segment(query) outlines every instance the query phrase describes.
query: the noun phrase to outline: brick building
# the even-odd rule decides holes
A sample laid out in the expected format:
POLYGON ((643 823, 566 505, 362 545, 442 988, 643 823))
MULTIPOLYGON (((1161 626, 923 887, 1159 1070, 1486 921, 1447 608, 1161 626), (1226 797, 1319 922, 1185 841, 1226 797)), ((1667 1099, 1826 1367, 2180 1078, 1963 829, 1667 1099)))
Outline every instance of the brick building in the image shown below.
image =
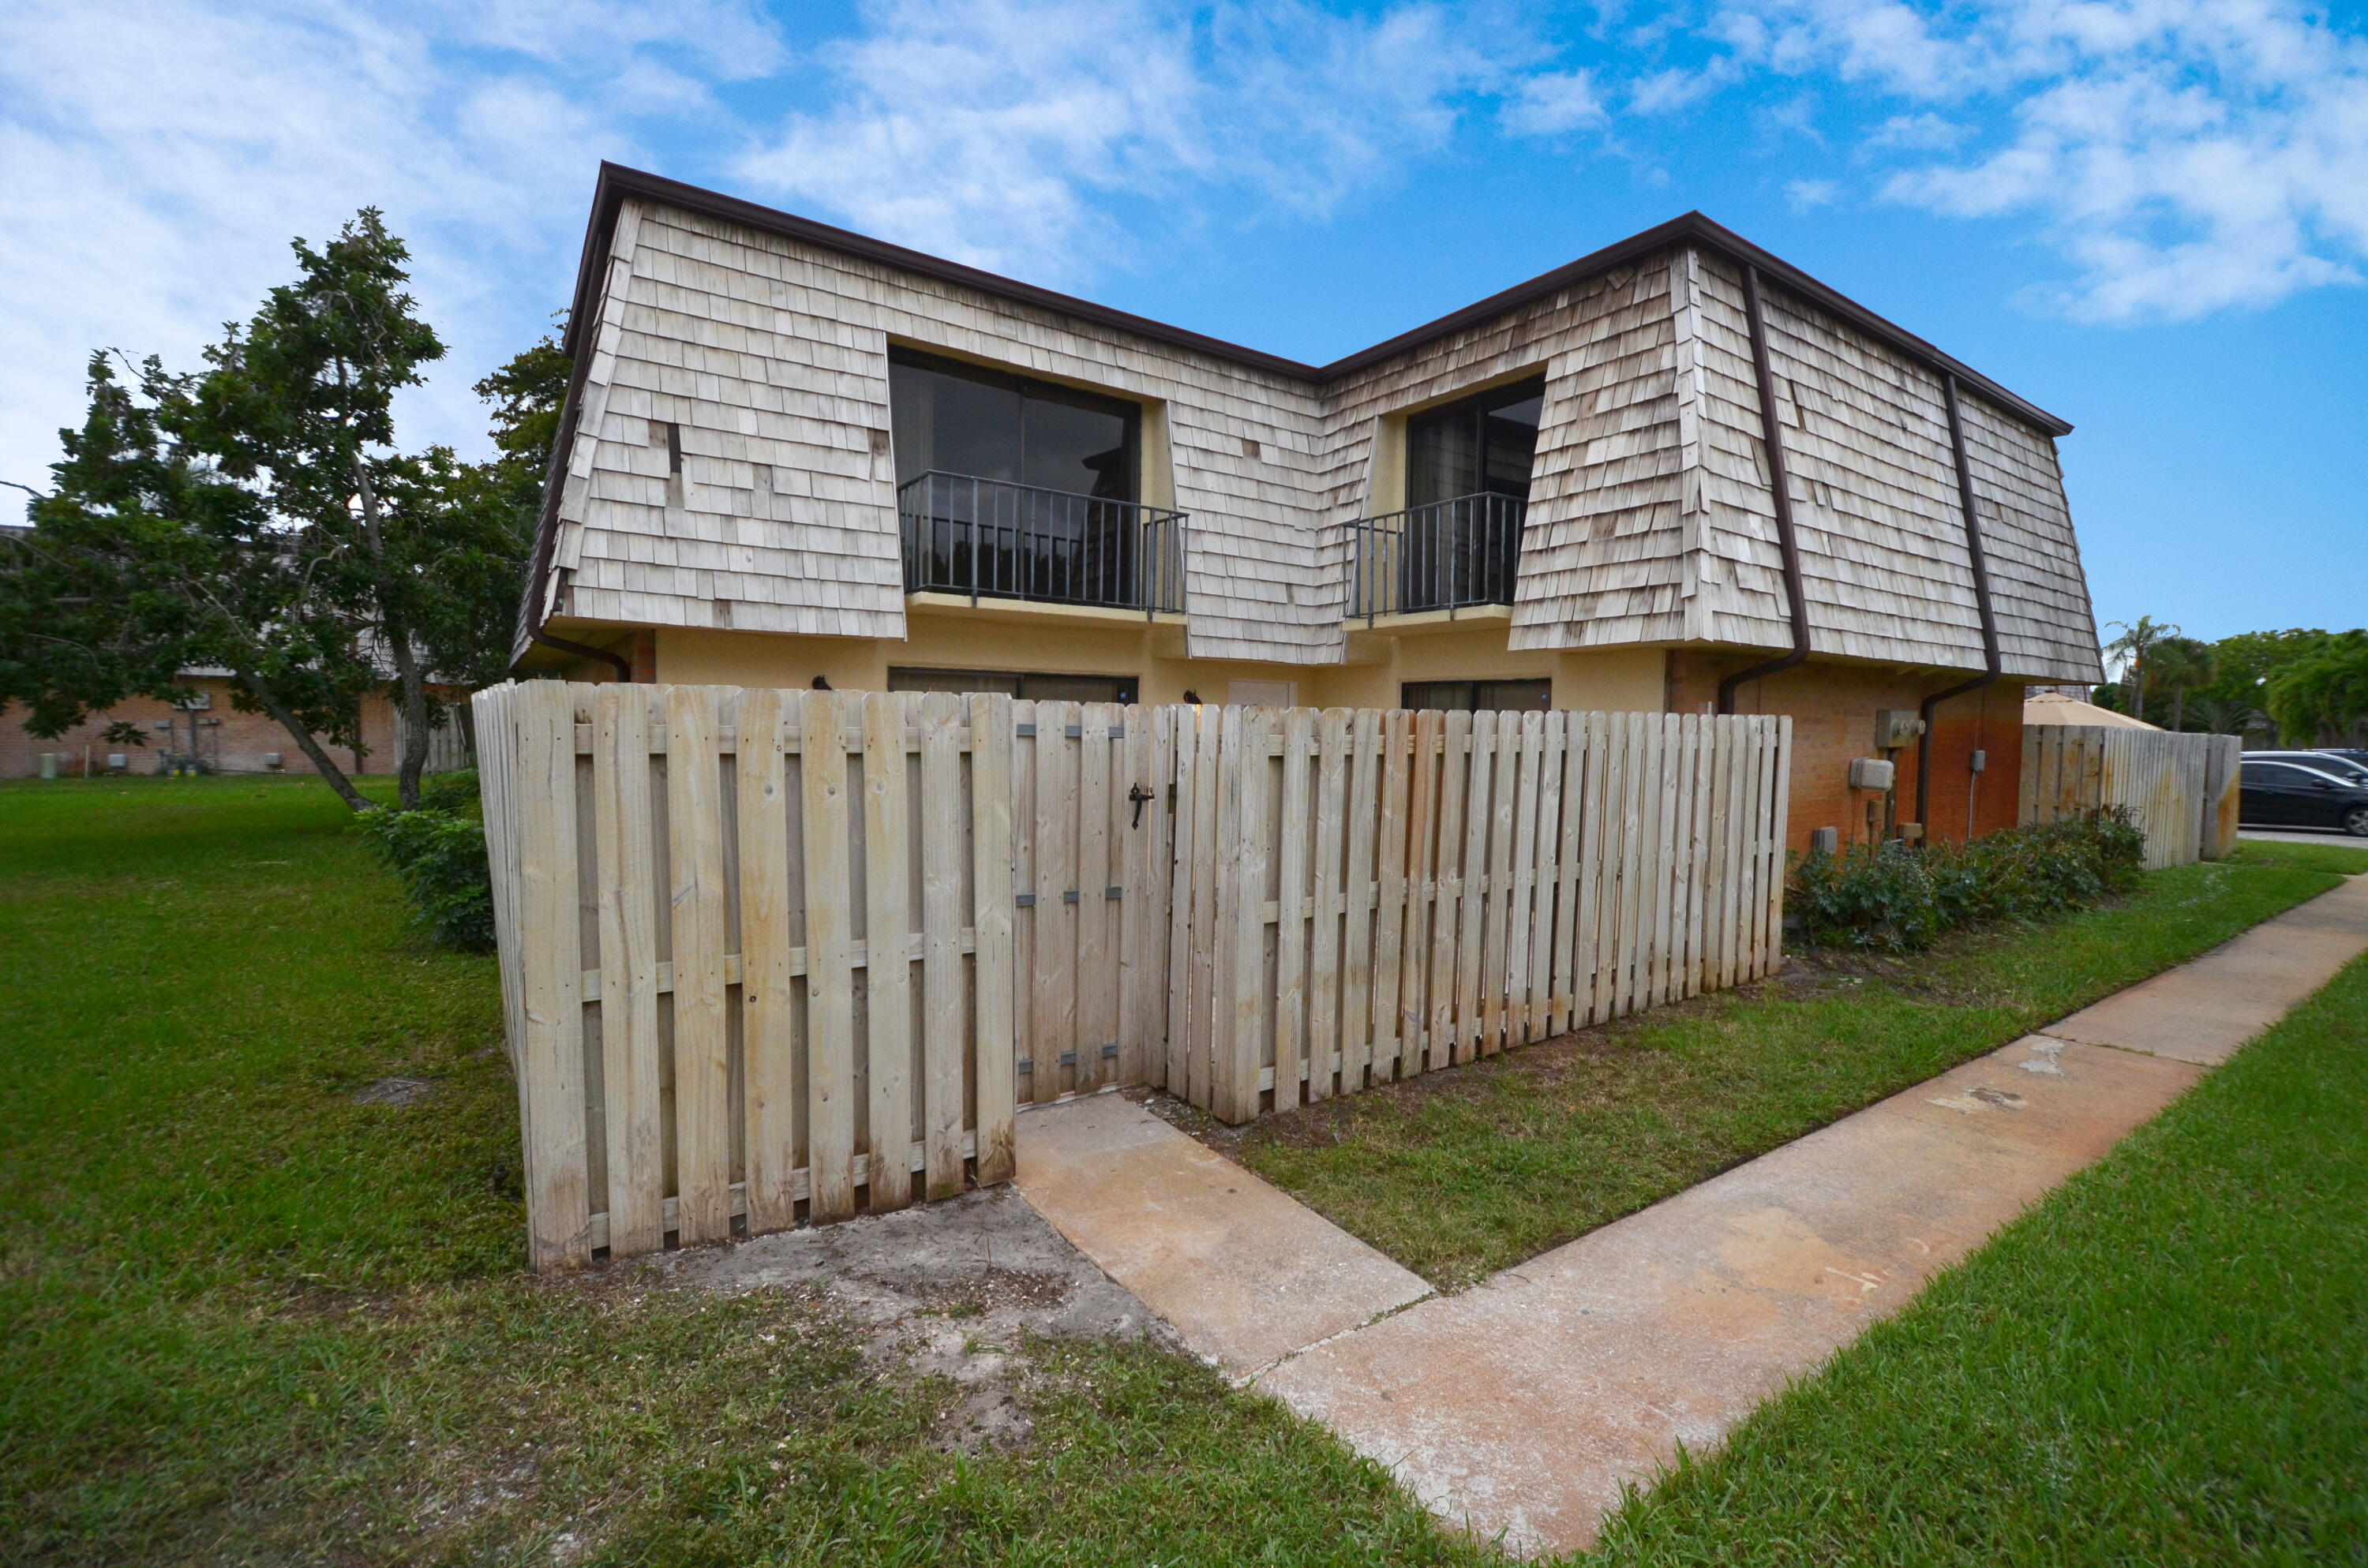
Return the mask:
MULTIPOLYGON (((280 724, 265 714, 240 712, 231 701, 232 678, 222 671, 193 670, 179 677, 188 697, 176 704, 145 697, 131 699, 51 740, 28 733, 21 711, 0 712, 0 778, 39 778, 42 754, 56 754, 60 772, 74 776, 109 771, 111 756, 123 757, 124 770, 137 775, 162 771, 174 757, 195 756, 213 772, 312 774, 313 767, 280 724), (145 745, 109 744, 104 732, 117 721, 135 723, 145 737, 145 745)), ((393 774, 398 762, 402 727, 395 705, 384 694, 372 694, 362 705, 361 753, 323 741, 333 760, 351 774, 393 774)), ((448 724, 431 743, 430 771, 461 765, 460 732, 448 724)))
POLYGON ((2069 425, 1701 215, 1690 214, 1327 366, 1305 366, 675 182, 604 165, 570 320, 575 379, 523 604, 520 664, 589 678, 971 690, 1087 699, 1785 712, 1796 718, 1793 840, 1925 818, 1941 837, 2006 824, 2017 809, 2022 687, 2100 679, 2093 618, 2055 451, 2069 425), (1888 796, 1850 788, 1881 709, 1929 712, 1930 734, 1892 751, 1899 782, 1888 796))

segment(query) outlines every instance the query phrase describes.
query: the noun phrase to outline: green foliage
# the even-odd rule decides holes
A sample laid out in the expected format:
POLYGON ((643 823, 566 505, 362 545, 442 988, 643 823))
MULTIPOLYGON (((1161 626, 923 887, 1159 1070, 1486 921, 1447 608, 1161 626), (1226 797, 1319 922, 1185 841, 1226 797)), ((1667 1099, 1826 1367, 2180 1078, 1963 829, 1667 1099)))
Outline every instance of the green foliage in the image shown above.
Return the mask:
POLYGON ((475 384, 475 392, 492 405, 491 435, 498 455, 484 463, 462 463, 439 448, 426 460, 442 503, 454 516, 464 545, 448 551, 438 564, 446 590, 422 624, 421 636, 434 668, 447 679, 476 689, 506 677, 513 652, 521 585, 541 507, 546 474, 571 373, 571 363, 554 339, 548 335, 475 384))
POLYGON ((2082 908, 2135 887, 2143 861, 2144 837, 2123 808, 2111 808, 2086 818, 2016 828, 1962 844, 1931 844, 1920 851, 1853 847, 1839 854, 1814 852, 1794 859, 1786 893, 1786 907, 1808 945, 1898 952, 1921 950, 1948 930, 2003 919, 2042 919, 2082 908))
POLYGON ((2288 740, 2304 744, 2317 744, 2324 736, 2344 736, 2362 717, 2368 717, 2368 631, 2355 630, 2326 637, 2318 646, 2290 663, 2271 677, 2266 688, 2267 706, 2288 740))
POLYGON ((441 775, 433 791, 434 801, 413 810, 373 809, 358 814, 356 826, 375 854, 399 876, 413 911, 413 923, 438 943, 460 951, 484 952, 495 949, 495 932, 487 846, 475 801, 475 774, 441 775), (453 781, 466 778, 465 790, 453 781))
POLYGON ((420 800, 423 808, 475 815, 482 813, 480 778, 476 769, 463 769, 431 776, 423 780, 420 800))
POLYGON ((2148 656, 2147 674, 2151 687, 2169 696, 2171 711, 2168 729, 2183 731, 2188 693, 2211 685, 2217 674, 2213 647, 2198 639, 2176 635, 2158 641, 2148 656))
POLYGON ((501 455, 488 464, 464 464, 440 447, 412 456, 396 449, 393 403, 445 349, 406 290, 407 248, 367 209, 322 248, 294 242, 299 275, 207 351, 201 373, 172 375, 153 357, 121 376, 108 355, 91 359, 85 425, 65 432, 53 493, 31 507, 32 533, 0 549, 0 703, 21 703, 34 733, 51 736, 132 695, 166 695, 176 671, 199 665, 229 668, 240 710, 268 712, 355 811, 368 803, 315 736, 356 745, 363 697, 390 685, 410 720, 410 746, 398 764, 398 795, 413 805, 435 712, 426 688, 437 677, 482 685, 504 668, 566 361, 547 339, 486 380, 501 455))

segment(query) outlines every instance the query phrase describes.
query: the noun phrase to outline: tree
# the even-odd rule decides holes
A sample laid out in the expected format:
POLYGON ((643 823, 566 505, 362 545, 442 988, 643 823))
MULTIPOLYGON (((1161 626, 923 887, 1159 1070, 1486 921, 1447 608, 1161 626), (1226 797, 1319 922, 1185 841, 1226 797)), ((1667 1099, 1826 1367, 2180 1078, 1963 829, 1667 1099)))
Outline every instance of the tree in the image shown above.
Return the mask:
MULTIPOLYGON (((2330 641, 2330 633, 2318 629, 2292 629, 2282 631, 2246 632, 2222 639, 2213 645, 2216 677, 2195 694, 2200 700, 2236 703, 2258 711, 2267 707, 2269 684, 2285 670, 2321 649, 2330 641)), ((2255 727, 2267 728, 2273 722, 2264 711, 2255 727)))
MULTIPOLYGON (((51 735, 131 694, 166 694, 178 669, 207 664, 231 669, 239 708, 269 713, 350 807, 369 805, 314 736, 356 744, 363 696, 391 685, 407 722, 397 786, 404 807, 415 807, 435 714, 427 690, 433 676, 488 679, 485 648, 507 653, 530 520, 521 523, 523 446, 484 465, 462 464, 441 448, 414 458, 395 449, 392 400, 445 350, 405 291, 407 250, 367 209, 319 251, 297 240, 298 280, 273 290, 249 324, 230 327, 198 375, 171 376, 152 358, 127 385, 106 355, 91 361, 89 414, 81 431, 67 431, 54 494, 31 507, 35 528, 0 562, 0 700, 24 703, 33 733, 51 735)), ((492 378, 515 411, 495 430, 524 431, 541 418, 550 373, 544 344, 492 378)))
POLYGON ((2269 728, 2271 723, 2270 717, 2254 705, 2240 699, 2206 696, 2199 699, 2195 705, 2198 716, 2208 733, 2237 736, 2269 728))
POLYGON ((2178 635, 2180 628, 2154 622, 2143 615, 2137 623, 2113 622, 2107 624, 2123 628, 2123 635, 2105 645, 2104 653, 2126 658, 2130 672, 2128 685, 2131 715, 2143 719, 2145 707, 2146 663, 2149 652, 2166 638, 2178 635))
POLYGON ((2331 737, 2341 737, 2356 721, 2368 714, 2368 631, 2355 630, 2328 637, 2318 648, 2292 663, 2267 682, 2268 706, 2287 740, 2308 745, 2331 737))
POLYGON ((2155 642, 2148 663, 2154 680, 2171 694, 2172 711, 2169 728, 2174 731, 2183 730, 2185 701, 2189 692, 2211 685, 2217 674, 2213 648, 2198 639, 2172 635, 2155 642))
POLYGON ((424 461, 450 517, 445 529, 450 543, 436 567, 442 589, 421 632, 432 666, 445 678, 475 689, 505 679, 511 662, 523 578, 541 506, 548 467, 570 378, 571 363, 553 336, 548 335, 475 384, 475 392, 494 406, 490 430, 496 456, 483 463, 460 463, 446 449, 432 449, 424 461))
POLYGON ((0 563, 0 699, 23 704, 31 733, 50 737, 133 694, 172 699, 178 671, 198 665, 230 668, 242 709, 270 713, 350 806, 367 805, 314 737, 348 744, 358 739, 360 699, 380 677, 328 608, 308 593, 304 561, 258 491, 233 481, 178 432, 194 401, 191 378, 168 376, 154 358, 135 368, 137 387, 119 379, 107 355, 89 364, 90 407, 82 428, 61 431, 65 458, 52 469, 56 490, 28 509, 34 526, 0 563))

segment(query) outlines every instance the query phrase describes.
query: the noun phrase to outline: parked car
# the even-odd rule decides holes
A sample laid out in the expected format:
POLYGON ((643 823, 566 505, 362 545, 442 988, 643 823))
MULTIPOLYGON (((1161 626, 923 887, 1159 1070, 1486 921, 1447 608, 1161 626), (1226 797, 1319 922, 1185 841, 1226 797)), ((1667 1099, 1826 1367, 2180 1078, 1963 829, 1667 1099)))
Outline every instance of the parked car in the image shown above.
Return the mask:
POLYGON ((2305 826, 2340 829, 2356 836, 2368 837, 2368 780, 2341 777, 2328 768, 2255 754, 2243 757, 2240 772, 2240 822, 2247 825, 2275 827, 2305 826))
POLYGON ((2368 762, 2334 750, 2266 750, 2243 754, 2245 760, 2262 759, 2279 760, 2332 774, 2338 778, 2359 782, 2368 782, 2368 762))

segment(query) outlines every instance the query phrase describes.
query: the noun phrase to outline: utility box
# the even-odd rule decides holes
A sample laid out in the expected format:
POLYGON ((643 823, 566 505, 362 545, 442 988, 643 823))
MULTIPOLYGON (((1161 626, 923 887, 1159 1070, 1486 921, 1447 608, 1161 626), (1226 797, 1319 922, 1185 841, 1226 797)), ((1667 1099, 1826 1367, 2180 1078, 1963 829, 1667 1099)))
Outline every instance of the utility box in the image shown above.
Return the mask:
POLYGON ((1874 715, 1874 748, 1881 751, 1897 750, 1913 744, 1926 732, 1926 723, 1914 710, 1899 709, 1879 710, 1874 715))
POLYGON ((1896 767, 1894 763, 1886 759, 1875 757, 1861 757, 1850 760, 1850 787, 1853 790, 1887 791, 1894 788, 1896 780, 1896 767))

